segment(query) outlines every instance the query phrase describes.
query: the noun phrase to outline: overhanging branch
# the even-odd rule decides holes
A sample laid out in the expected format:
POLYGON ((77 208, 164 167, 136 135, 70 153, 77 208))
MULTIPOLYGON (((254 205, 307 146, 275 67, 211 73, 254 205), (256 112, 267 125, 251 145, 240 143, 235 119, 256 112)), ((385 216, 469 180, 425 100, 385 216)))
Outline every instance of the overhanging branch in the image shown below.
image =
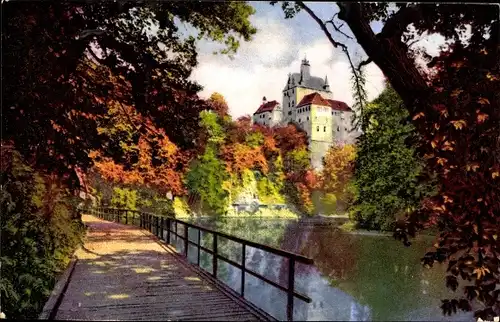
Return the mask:
POLYGON ((316 21, 327 37, 328 39, 336 49, 338 47, 344 48, 348 48, 345 44, 338 42, 334 40, 331 34, 328 30, 325 23, 307 6, 301 1, 297 1, 296 3, 303 9, 316 21))
POLYGON ((367 59, 363 61, 359 64, 357 68, 358 72, 361 70, 361 66, 362 67, 369 64, 373 62, 374 61, 370 58, 367 58, 367 59))
MULTIPOLYGON (((297 5, 307 12, 318 24, 334 47, 341 47, 347 58, 349 62, 352 73, 354 78, 356 91, 358 97, 363 97, 363 86, 359 70, 355 68, 349 53, 348 48, 345 44, 335 41, 326 26, 326 23, 321 20, 310 8, 301 1, 296 1, 297 5)), ((364 102, 360 102, 360 107, 362 110, 364 106, 364 102)), ((332 25, 334 25, 334 29, 336 28, 332 21, 332 25)))
POLYGON ((335 31, 336 31, 343 35, 347 38, 349 39, 353 39, 353 38, 342 31, 341 29, 343 25, 338 26, 334 23, 334 19, 337 15, 339 13, 336 13, 331 19, 324 22, 325 25, 329 23, 330 24, 331 24, 335 31))

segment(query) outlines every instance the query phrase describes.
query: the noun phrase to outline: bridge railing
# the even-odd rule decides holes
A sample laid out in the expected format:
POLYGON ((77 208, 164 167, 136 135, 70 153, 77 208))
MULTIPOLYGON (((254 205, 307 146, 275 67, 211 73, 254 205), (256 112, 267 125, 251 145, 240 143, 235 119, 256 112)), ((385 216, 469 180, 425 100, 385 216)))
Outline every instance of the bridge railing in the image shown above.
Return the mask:
POLYGON ((201 251, 212 255, 212 271, 208 273, 214 278, 219 280, 217 271, 219 259, 237 268, 241 271, 241 277, 239 293, 241 297, 245 298, 245 277, 246 273, 286 293, 287 297, 286 317, 288 321, 293 321, 294 298, 296 298, 307 303, 311 303, 311 298, 304 294, 299 293, 295 288, 295 269, 297 263, 308 265, 313 265, 313 260, 304 256, 269 246, 257 243, 210 229, 178 219, 134 210, 111 208, 94 208, 86 210, 90 213, 105 220, 134 225, 147 230, 166 242, 169 245, 173 239, 179 238, 183 242, 182 255, 188 259, 189 251, 189 245, 194 246, 197 253, 195 265, 200 266, 201 251), (288 260, 288 273, 286 287, 258 273, 247 266, 246 253, 247 247, 252 247, 276 255, 280 256, 288 260), (241 245, 241 264, 223 255, 218 248, 218 243, 219 237, 235 242, 241 245), (202 245, 201 232, 212 235, 212 247, 211 248, 202 245), (198 238, 194 241, 189 238, 189 229, 195 230, 198 238), (178 233, 178 225, 183 225, 182 233, 178 233))

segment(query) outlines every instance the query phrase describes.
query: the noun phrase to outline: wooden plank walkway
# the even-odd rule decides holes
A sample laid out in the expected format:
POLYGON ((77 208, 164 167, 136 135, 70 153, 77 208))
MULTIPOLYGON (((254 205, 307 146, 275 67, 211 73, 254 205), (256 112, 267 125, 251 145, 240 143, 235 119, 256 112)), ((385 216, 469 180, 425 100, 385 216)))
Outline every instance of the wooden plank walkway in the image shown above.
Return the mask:
POLYGON ((193 320, 260 320, 265 319, 259 313, 221 291, 211 283, 203 279, 186 263, 173 254, 170 249, 160 244, 151 234, 135 227, 104 221, 90 215, 83 215, 83 220, 88 227, 87 237, 83 247, 75 253, 78 259, 66 291, 56 314, 56 320, 193 320))

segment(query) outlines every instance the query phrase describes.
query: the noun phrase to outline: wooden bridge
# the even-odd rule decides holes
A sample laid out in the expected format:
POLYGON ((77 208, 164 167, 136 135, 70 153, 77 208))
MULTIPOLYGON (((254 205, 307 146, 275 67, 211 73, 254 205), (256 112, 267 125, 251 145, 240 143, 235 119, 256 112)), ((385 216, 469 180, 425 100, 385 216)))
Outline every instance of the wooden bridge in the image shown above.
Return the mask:
POLYGON ((211 230, 177 219, 122 209, 100 208, 87 211, 81 216, 88 229, 85 243, 76 253, 75 259, 59 282, 44 308, 40 319, 73 320, 273 320, 284 318, 272 316, 250 301, 245 293, 246 279, 252 276, 286 293, 286 320, 293 320, 294 300, 298 299, 309 303, 312 299, 295 291, 294 284, 296 263, 311 265, 313 260, 302 256, 211 230), (250 246, 284 258, 288 265, 288 280, 285 286, 258 273, 247 266, 247 250, 250 246), (236 291, 220 280, 218 266, 221 261, 240 270, 241 281, 236 291), (221 238, 240 245, 241 254, 238 261, 222 254, 218 248, 221 238), (201 252, 210 255, 209 264, 201 265, 201 252))

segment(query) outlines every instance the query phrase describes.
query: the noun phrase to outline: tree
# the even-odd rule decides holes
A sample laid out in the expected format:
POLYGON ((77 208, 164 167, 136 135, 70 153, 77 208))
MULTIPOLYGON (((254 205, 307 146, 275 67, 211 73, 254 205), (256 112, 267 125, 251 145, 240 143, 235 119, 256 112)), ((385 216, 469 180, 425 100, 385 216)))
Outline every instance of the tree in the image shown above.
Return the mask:
POLYGON ((185 181, 189 191, 195 193, 201 197, 202 206, 206 204, 209 208, 203 209, 211 214, 220 215, 225 213, 229 194, 223 183, 230 180, 223 163, 219 158, 217 151, 219 150, 225 138, 222 126, 218 122, 219 118, 215 113, 207 111, 202 111, 200 117, 200 125, 207 133, 207 144, 203 154, 193 161, 186 175, 185 181))
POLYGON ((330 205, 334 199, 338 210, 345 210, 352 197, 348 188, 354 173, 354 162, 356 155, 356 149, 354 145, 350 144, 346 144, 344 145, 333 145, 328 151, 324 158, 324 166, 321 172, 321 191, 325 194, 326 204, 330 203, 330 205))
POLYGON ((446 279, 448 287, 455 291, 458 286, 457 276, 472 283, 463 288, 464 296, 456 299, 443 301, 442 307, 444 314, 450 314, 458 309, 469 311, 476 300, 483 305, 475 311, 476 317, 491 320, 500 314, 500 292, 494 288, 500 281, 499 245, 497 238, 500 228, 498 217, 500 213, 500 100, 497 92, 500 87, 499 40, 500 30, 499 7, 483 5, 464 6, 447 4, 434 5, 409 3, 392 5, 349 2, 338 2, 338 19, 343 20, 369 58, 356 68, 350 58, 347 46, 335 40, 327 26, 332 25, 333 30, 344 34, 334 17, 328 21, 322 21, 307 5, 299 1, 293 7, 287 2, 282 3, 288 18, 300 10, 305 10, 318 24, 334 47, 341 48, 349 58, 356 84, 362 88, 358 75, 360 67, 372 61, 380 68, 402 100, 422 140, 418 150, 425 158, 430 171, 436 173, 438 184, 438 194, 428 200, 422 209, 411 214, 406 221, 397 227, 395 235, 409 245, 408 237, 429 226, 437 226, 441 232, 434 251, 427 253, 423 259, 423 264, 431 266, 436 262, 448 262, 449 274, 446 279), (418 54, 411 49, 411 43, 423 35, 437 33, 446 38, 448 46, 442 49, 439 55, 431 60, 427 56, 427 71, 416 64, 418 54), (376 19, 384 24, 380 33, 375 34, 369 24, 376 19), (466 42, 461 39, 469 26, 470 34, 466 42), (410 25, 414 28, 414 32, 407 32, 410 25))
POLYGON ((57 278, 66 268, 73 253, 83 237, 84 227, 74 211, 75 200, 65 193, 65 187, 52 176, 36 171, 23 160, 19 152, 5 146, 2 140, 1 155, 0 225, 2 241, 0 248, 2 271, 0 279, 0 295, 2 299, 2 310, 9 319, 36 319, 51 293, 57 278))
POLYGON ((228 115, 228 107, 227 102, 226 102, 224 97, 220 93, 214 92, 212 94, 208 100, 208 103, 212 106, 212 110, 214 111, 222 118, 227 115, 228 115))
POLYGON ((361 227, 387 230, 392 229, 396 220, 404 217, 404 215, 417 209, 424 198, 431 195, 433 187, 424 168, 424 161, 415 155, 415 144, 418 138, 414 127, 410 122, 407 111, 401 107, 402 102, 398 95, 389 85, 377 98, 362 111, 361 119, 363 133, 358 140, 358 149, 354 172, 355 196, 351 214, 361 227))
POLYGON ((86 156, 90 150, 102 147, 93 117, 105 113, 104 107, 108 93, 113 87, 112 81, 95 82, 79 69, 83 60, 88 58, 101 67, 106 67, 115 78, 130 85, 127 95, 118 97, 119 102, 135 109, 165 131, 172 141, 181 148, 192 148, 195 143, 199 112, 207 105, 195 95, 201 87, 187 79, 196 63, 196 39, 207 38, 225 44, 220 53, 231 54, 237 50, 240 38, 248 42, 256 31, 248 19, 255 11, 244 2, 218 3, 168 2, 162 3, 112 2, 84 4, 28 3, 10 2, 2 4, 3 20, 4 66, 2 80, 5 85, 3 101, 8 108, 4 111, 4 139, 10 139, 29 162, 63 173, 76 164, 86 169, 92 161, 86 156), (193 26, 198 35, 183 35, 175 23, 175 19, 193 26))
POLYGON ((283 155, 293 150, 307 147, 307 137, 306 133, 301 130, 294 125, 290 124, 284 127, 279 127, 274 129, 274 137, 276 142, 276 146, 282 151, 283 155))

